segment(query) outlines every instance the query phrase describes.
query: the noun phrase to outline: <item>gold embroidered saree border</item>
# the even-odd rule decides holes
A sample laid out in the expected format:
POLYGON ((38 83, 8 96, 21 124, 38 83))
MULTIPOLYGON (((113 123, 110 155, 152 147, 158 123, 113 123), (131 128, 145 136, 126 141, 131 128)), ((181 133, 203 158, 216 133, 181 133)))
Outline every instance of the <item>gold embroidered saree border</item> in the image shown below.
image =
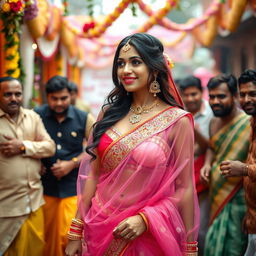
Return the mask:
POLYGON ((171 122, 176 120, 179 117, 186 113, 185 111, 178 108, 170 107, 160 112, 156 115, 145 121, 141 124, 111 143, 107 148, 103 155, 102 160, 102 169, 106 172, 113 170, 134 148, 136 146, 151 136, 155 133, 164 129, 169 126, 171 122))
MULTIPOLYGON (((117 137, 115 141, 113 138, 113 141, 106 149, 102 157, 102 162, 104 161, 105 157, 112 146, 122 139, 124 137, 130 134, 134 131, 139 128, 147 122, 153 119, 164 112, 174 107, 167 107, 169 108, 165 109, 149 119, 146 120, 139 125, 135 127, 128 132, 122 135, 118 138, 117 137)), ((111 127, 110 129, 112 129, 111 127)))
POLYGON ((130 241, 127 240, 114 238, 111 242, 105 253, 104 252, 103 256, 122 256, 125 251, 129 245, 130 241))

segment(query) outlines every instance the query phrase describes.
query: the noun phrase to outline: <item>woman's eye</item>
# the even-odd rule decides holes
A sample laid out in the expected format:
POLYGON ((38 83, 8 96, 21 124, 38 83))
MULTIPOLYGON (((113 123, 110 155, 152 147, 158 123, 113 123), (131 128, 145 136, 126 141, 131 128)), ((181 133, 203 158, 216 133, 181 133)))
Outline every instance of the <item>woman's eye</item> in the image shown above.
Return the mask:
POLYGON ((133 59, 135 60, 132 60, 132 64, 134 65, 138 65, 142 63, 141 62, 140 60, 133 59))
POLYGON ((124 66, 124 62, 122 61, 118 61, 117 64, 118 67, 120 67, 124 66))

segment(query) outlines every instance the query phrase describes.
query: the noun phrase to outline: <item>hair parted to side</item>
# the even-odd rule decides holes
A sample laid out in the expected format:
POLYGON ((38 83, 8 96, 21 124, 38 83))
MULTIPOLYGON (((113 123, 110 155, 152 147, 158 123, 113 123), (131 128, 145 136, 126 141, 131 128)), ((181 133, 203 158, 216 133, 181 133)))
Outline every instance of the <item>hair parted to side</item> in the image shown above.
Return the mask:
POLYGON ((234 75, 230 74, 221 74, 219 75, 214 77, 209 80, 207 86, 208 90, 214 89, 218 87, 220 84, 225 83, 226 83, 228 88, 230 92, 233 96, 236 96, 238 91, 237 80, 234 75))
POLYGON ((240 87, 240 84, 251 82, 255 85, 256 85, 256 70, 252 69, 248 69, 246 70, 242 73, 238 79, 238 83, 240 87))
POLYGON ((153 36, 146 33, 135 33, 135 34, 125 37, 119 44, 116 50, 113 63, 112 72, 112 79, 115 87, 108 96, 105 103, 102 108, 103 118, 94 124, 93 131, 93 139, 92 143, 86 147, 86 152, 92 156, 92 160, 96 158, 94 150, 98 145, 101 137, 106 131, 128 113, 132 102, 132 95, 130 92, 128 95, 122 84, 119 81, 117 72, 118 66, 118 60, 121 50, 129 40, 129 46, 134 47, 148 68, 150 73, 148 80, 148 85, 154 78, 153 72, 157 71, 157 81, 160 85, 161 92, 157 94, 158 97, 169 105, 174 106, 181 107, 174 99, 174 97, 169 93, 168 70, 163 54, 164 48, 161 42, 153 36))
POLYGON ((188 88, 192 87, 196 87, 198 89, 202 92, 203 90, 202 86, 201 81, 200 79, 192 75, 188 76, 183 79, 180 79, 179 83, 179 87, 181 91, 183 91, 188 88))
POLYGON ((18 81, 22 87, 23 88, 22 84, 21 84, 20 80, 10 76, 3 76, 5 77, 0 77, 0 90, 1 88, 1 84, 2 82, 11 81, 18 81))
POLYGON ((71 88, 69 87, 69 83, 67 78, 62 76, 57 75, 55 76, 54 76, 47 81, 45 89, 46 90, 46 94, 57 92, 62 90, 66 88, 69 92, 71 92, 71 88))

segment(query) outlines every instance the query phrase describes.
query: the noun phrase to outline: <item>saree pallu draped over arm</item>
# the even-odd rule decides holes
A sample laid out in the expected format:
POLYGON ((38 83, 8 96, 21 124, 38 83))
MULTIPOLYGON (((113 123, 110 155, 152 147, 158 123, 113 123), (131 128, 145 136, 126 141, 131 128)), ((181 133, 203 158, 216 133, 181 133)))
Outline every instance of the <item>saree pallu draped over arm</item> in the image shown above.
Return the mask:
MULTIPOLYGON (((189 113, 177 108, 169 107, 122 136, 115 136, 101 156, 99 167, 100 174, 95 194, 89 208, 85 201, 84 187, 91 177, 90 172, 94 165, 86 158, 81 165, 78 182, 79 209, 85 223, 84 236, 87 246, 83 254, 96 256, 107 255, 127 255, 132 256, 143 255, 147 256, 154 255, 183 256, 182 244, 197 239, 199 220, 199 212, 193 172, 193 147, 194 143, 193 128, 193 118, 189 113), (132 241, 114 238, 112 233, 114 228, 123 220, 141 212, 148 222, 148 230, 132 241)), ((102 140, 106 137, 102 136, 102 140)))

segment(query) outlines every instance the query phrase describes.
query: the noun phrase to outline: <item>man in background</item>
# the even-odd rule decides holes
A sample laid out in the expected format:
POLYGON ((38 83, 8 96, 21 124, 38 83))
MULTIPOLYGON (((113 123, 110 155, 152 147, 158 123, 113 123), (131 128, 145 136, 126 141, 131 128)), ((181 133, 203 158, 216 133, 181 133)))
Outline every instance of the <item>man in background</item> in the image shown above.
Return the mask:
POLYGON ((42 256, 44 244, 44 222, 42 206, 44 202, 43 197, 43 190, 40 173, 41 169, 41 163, 40 158, 49 157, 55 153, 55 144, 46 131, 40 116, 33 111, 21 107, 23 98, 22 85, 17 79, 10 77, 2 77, 0 80, 0 255, 12 256, 21 255, 33 255, 42 256))
POLYGON ((247 114, 251 116, 251 125, 250 146, 248 155, 246 163, 239 161, 226 160, 221 163, 220 167, 222 175, 226 178, 231 177, 244 177, 243 185, 244 185, 246 204, 247 202, 247 212, 244 221, 244 228, 248 235, 248 244, 245 256, 256 256, 256 70, 249 69, 244 71, 241 75, 238 80, 240 96, 240 104, 242 108, 247 114))
POLYGON ((208 186, 202 183, 200 179, 200 170, 204 163, 205 157, 205 153, 208 146, 209 134, 209 127, 210 121, 213 116, 213 114, 208 102, 203 99, 203 90, 200 79, 194 76, 190 76, 179 80, 179 88, 187 111, 191 112, 194 118, 195 124, 195 135, 194 158, 194 164, 196 184, 197 192, 199 200, 200 212, 200 227, 199 231, 198 242, 199 256, 203 255, 205 238, 208 227, 209 215, 209 211, 208 186))
POLYGON ((210 146, 207 150, 205 162, 201 172, 201 177, 205 182, 209 182, 210 190, 211 209, 210 218, 210 225, 206 236, 204 256, 224 256, 228 255, 237 256, 243 255, 247 243, 247 239, 245 235, 242 231, 242 221, 244 217, 246 208, 245 206, 244 193, 241 177, 231 178, 225 178, 220 173, 220 165, 222 161, 227 159, 244 161, 247 157, 249 142, 249 118, 237 105, 237 93, 238 91, 236 78, 232 75, 227 75, 223 74, 212 78, 208 81, 209 102, 215 116, 210 123, 210 146))
POLYGON ((79 100, 78 93, 78 88, 76 84, 70 80, 69 85, 71 92, 70 91, 71 95, 71 104, 78 108, 79 109, 88 113, 91 113, 91 109, 88 103, 80 99, 79 100))
POLYGON ((47 104, 40 107, 35 110, 41 117, 48 132, 56 143, 56 154, 52 157, 43 159, 43 163, 46 169, 46 171, 42 178, 44 190, 44 196, 46 203, 44 207, 45 219, 45 237, 46 243, 45 256, 63 256, 67 241, 67 234, 71 221, 76 212, 77 201, 76 190, 76 183, 78 175, 78 170, 79 164, 84 155, 83 148, 83 143, 84 139, 88 140, 90 130, 94 122, 92 115, 78 109, 71 104, 71 91, 67 78, 60 76, 54 76, 46 84, 47 104))

